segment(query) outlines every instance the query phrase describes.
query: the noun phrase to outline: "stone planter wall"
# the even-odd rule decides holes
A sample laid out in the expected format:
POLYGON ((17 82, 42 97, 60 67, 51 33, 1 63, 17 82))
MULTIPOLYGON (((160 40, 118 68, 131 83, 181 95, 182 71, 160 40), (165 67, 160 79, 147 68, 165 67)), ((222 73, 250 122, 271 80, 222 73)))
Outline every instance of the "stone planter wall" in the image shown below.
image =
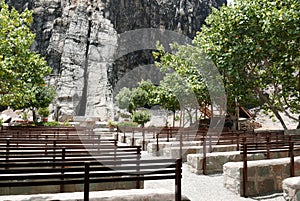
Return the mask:
MULTIPOLYGON (((242 156, 239 151, 230 151, 226 152, 218 152, 208 153, 206 156, 206 174, 211 174, 222 173, 223 171, 223 165, 228 162, 237 162, 242 160, 242 156)), ((189 154, 187 157, 187 161, 190 166, 191 166, 191 170, 197 174, 203 174, 203 154, 189 154)), ((261 154, 249 154, 248 156, 248 160, 256 160, 263 159, 265 155, 261 154)))
MULTIPOLYGON (((247 192, 248 196, 255 196, 269 194, 277 192, 282 192, 282 181, 290 176, 290 158, 280 158, 278 159, 273 159, 252 161, 248 161, 248 173, 247 192)), ((229 190, 239 195, 243 195, 243 162, 231 162, 224 164, 223 168, 224 182, 224 186, 229 190)), ((300 157, 295 157, 295 175, 300 175, 300 157)))

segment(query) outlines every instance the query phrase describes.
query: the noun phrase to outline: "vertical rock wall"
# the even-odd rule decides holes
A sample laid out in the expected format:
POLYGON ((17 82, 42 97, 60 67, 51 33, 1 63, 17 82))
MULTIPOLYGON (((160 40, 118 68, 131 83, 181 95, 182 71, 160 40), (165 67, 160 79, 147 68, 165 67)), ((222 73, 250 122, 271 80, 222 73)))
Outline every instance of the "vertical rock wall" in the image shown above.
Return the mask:
POLYGON ((58 120, 67 120, 73 115, 96 116, 103 120, 113 117, 111 109, 112 102, 112 88, 116 82, 128 69, 133 69, 137 64, 153 63, 150 51, 132 53, 116 61, 112 59, 118 44, 118 34, 127 31, 142 28, 162 28, 176 31, 192 38, 200 28, 210 11, 210 6, 219 7, 227 0, 7 0, 8 4, 15 7, 20 11, 27 7, 34 11, 34 22, 32 27, 37 37, 32 49, 42 54, 47 60, 49 65, 53 68, 53 72, 49 79, 49 83, 56 86, 57 96, 53 106, 53 111, 58 120))

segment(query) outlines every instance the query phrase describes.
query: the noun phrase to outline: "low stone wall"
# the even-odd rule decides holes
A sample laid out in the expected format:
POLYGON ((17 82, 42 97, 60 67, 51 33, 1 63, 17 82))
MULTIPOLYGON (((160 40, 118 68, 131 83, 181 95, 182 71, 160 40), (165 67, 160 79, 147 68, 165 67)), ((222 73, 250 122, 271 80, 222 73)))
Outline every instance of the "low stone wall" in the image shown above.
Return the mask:
MULTIPOLYGON (((171 156, 169 152, 170 148, 173 147, 178 147, 180 146, 179 141, 175 141, 176 139, 174 138, 170 138, 170 142, 159 142, 159 150, 157 153, 157 146, 156 142, 154 143, 149 143, 147 147, 148 154, 149 154, 153 156, 164 156, 169 157, 171 156)), ((201 141, 184 141, 183 143, 183 147, 192 146, 200 146, 201 141)))
MULTIPOLYGON (((228 162, 237 162, 242 160, 242 156, 239 151, 229 151, 225 152, 217 152, 207 153, 206 156, 206 174, 210 174, 221 173, 223 172, 223 165, 228 162)), ((203 174, 203 154, 189 154, 187 157, 187 161, 188 165, 190 165, 192 171, 197 174, 203 174)), ((263 159, 265 155, 261 154, 249 154, 248 156, 248 160, 256 160, 263 159)), ((226 146, 225 148, 221 146, 219 150, 226 150, 226 146)), ((230 147, 227 148, 228 149, 230 149, 230 147)))
POLYGON ((293 177, 285 179, 284 179, 282 183, 283 193, 283 197, 286 199, 284 200, 293 201, 300 201, 300 177, 293 177))
MULTIPOLYGON (((138 201, 146 201, 144 200, 151 201, 171 201, 175 200, 175 193, 168 190, 162 189, 132 189, 130 190, 120 190, 104 191, 90 192, 89 200, 92 201, 133 201, 131 200, 138 201)), ((0 196, 0 200, 13 201, 36 200, 51 201, 55 200, 56 201, 74 201, 83 200, 83 192, 77 192, 75 193, 69 193, 47 194, 26 195, 10 196, 0 196)), ((186 197, 186 196, 182 196, 182 201, 187 201, 191 200, 186 197)))
MULTIPOLYGON (((156 144, 156 139, 145 139, 145 151, 148 151, 148 144, 153 143, 151 144, 156 144)), ((140 146, 142 147, 143 143, 143 139, 142 138, 139 138, 135 139, 135 145, 140 146)), ((167 142, 167 138, 159 138, 159 143, 166 142, 167 142)), ((176 141, 176 138, 169 138, 169 141, 172 142, 176 141)), ((155 152, 156 150, 156 145, 155 147, 155 152)), ((129 141, 131 142, 131 138, 129 141)))
MULTIPOLYGON (((195 153, 197 155, 199 155, 199 153, 203 153, 203 147, 201 146, 188 146, 182 148, 182 160, 183 162, 187 162, 188 160, 188 155, 192 155, 193 158, 195 153)), ((215 152, 222 152, 235 151, 236 149, 236 145, 214 145, 212 149, 214 153, 215 152)), ((163 150, 163 154, 164 156, 168 156, 171 158, 175 158, 179 156, 180 152, 180 148, 178 147, 170 147, 169 149, 165 149, 163 150)), ((192 163, 191 165, 193 166, 192 163)))
MULTIPOLYGON (((252 196, 263 195, 282 191, 282 181, 290 176, 290 158, 280 158, 278 159, 269 159, 252 161, 248 161, 248 171, 247 192, 248 196, 252 196)), ((223 168, 224 182, 224 186, 229 190, 239 195, 243 195, 243 162, 231 162, 224 164, 223 168)), ((300 175, 300 157, 295 157, 295 175, 300 175)))

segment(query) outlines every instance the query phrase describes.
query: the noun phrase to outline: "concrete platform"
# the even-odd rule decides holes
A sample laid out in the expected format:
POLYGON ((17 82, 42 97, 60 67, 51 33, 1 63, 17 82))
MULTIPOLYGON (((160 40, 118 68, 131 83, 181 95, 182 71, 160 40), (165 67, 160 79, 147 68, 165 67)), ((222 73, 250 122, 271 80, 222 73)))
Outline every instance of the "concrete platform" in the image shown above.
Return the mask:
MULTIPOLYGON (((126 201, 171 201, 175 200, 175 196, 174 192, 164 189, 132 189, 130 190, 122 190, 100 191, 90 192, 89 201, 121 201, 119 200, 126 201)), ((83 200, 83 192, 77 192, 73 193, 68 193, 46 194, 25 195, 9 196, 0 196, 0 200, 11 201, 69 201, 79 201, 83 200)), ((182 196, 182 201, 190 201, 186 196, 182 196)))

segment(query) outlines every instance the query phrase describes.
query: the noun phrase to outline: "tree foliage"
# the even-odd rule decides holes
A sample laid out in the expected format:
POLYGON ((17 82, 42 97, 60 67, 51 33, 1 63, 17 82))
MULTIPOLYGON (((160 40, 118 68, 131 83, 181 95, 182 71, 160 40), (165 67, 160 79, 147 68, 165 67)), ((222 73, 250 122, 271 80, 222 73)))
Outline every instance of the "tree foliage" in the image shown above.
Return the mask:
POLYGON ((50 102, 39 96, 39 92, 51 90, 51 89, 46 88, 44 78, 51 73, 51 68, 47 66, 46 61, 38 54, 30 50, 30 48, 34 41, 35 35, 31 32, 30 27, 33 19, 32 16, 32 12, 27 9, 20 13, 13 8, 9 8, 5 1, 1 0, 0 5, 0 82, 0 105, 10 106, 17 109, 21 109, 29 107, 36 107, 40 104, 45 105, 46 101, 49 106, 50 102), (43 103, 38 103, 39 99, 43 99, 43 103))
MULTIPOLYGON (((300 0, 236 0, 232 6, 224 6, 219 9, 213 8, 212 14, 207 17, 206 22, 202 29, 193 40, 194 46, 210 57, 217 67, 222 77, 226 91, 229 112, 234 112, 235 101, 244 106, 248 106, 252 107, 259 106, 266 111, 271 111, 280 121, 286 130, 285 124, 279 112, 284 112, 289 115, 288 111, 295 112, 299 112, 299 100, 300 78, 299 69, 300 55, 300 0)), ((159 66, 166 67, 171 67, 188 80, 191 85, 196 87, 203 86, 202 81, 207 81, 204 76, 195 78, 195 71, 193 71, 193 61, 200 59, 194 56, 199 54, 193 54, 194 50, 190 45, 176 47, 178 51, 174 54, 166 53, 159 51, 159 66)), ((194 90, 198 98, 204 97, 207 102, 207 90, 194 90)))
POLYGON ((138 108, 144 107, 145 108, 150 108, 155 104, 154 91, 155 87, 152 82, 148 80, 146 81, 142 80, 142 81, 138 83, 138 87, 132 89, 126 88, 128 87, 123 87, 116 96, 115 98, 115 102, 117 106, 121 109, 124 109, 131 113, 132 113, 138 108))
POLYGON ((222 74, 230 104, 236 98, 238 102, 244 104, 257 100, 261 105, 263 109, 272 111, 282 124, 285 129, 286 127, 279 113, 280 112, 287 112, 287 107, 293 112, 299 111, 299 93, 300 81, 299 77, 300 29, 300 2, 297 0, 287 0, 283 1, 277 0, 238 0, 234 2, 234 6, 223 7, 219 10, 213 8, 213 13, 206 19, 206 24, 199 33, 194 40, 195 45, 201 47, 214 61, 222 74))
MULTIPOLYGON (((169 74, 164 78, 163 83, 169 83, 168 85, 176 91, 175 95, 178 97, 180 96, 186 98, 181 98, 182 100, 180 102, 187 106, 195 105, 193 101, 192 102, 186 97, 191 97, 191 94, 195 95, 199 103, 204 104, 210 104, 210 96, 209 98, 205 77, 200 73, 198 68, 200 64, 195 66, 191 60, 191 56, 197 54, 191 46, 181 46, 175 43, 176 44, 172 44, 172 49, 174 53, 166 52, 161 44, 157 44, 158 51, 153 52, 154 57, 160 61, 155 63, 164 73, 169 71, 173 72, 175 71, 176 73, 169 74)), ((201 51, 200 55, 198 54, 195 56, 198 57, 203 58, 203 55, 201 51)), ((205 62, 204 58, 201 62, 205 62)))
POLYGON ((126 87, 124 87, 124 89, 123 87, 115 97, 115 102, 117 106, 121 109, 127 109, 125 110, 131 111, 132 109, 132 105, 130 99, 131 99, 131 95, 132 93, 130 89, 126 87))
POLYGON ((151 113, 150 115, 149 111, 145 110, 137 110, 139 111, 135 111, 132 116, 133 123, 134 122, 135 122, 139 124, 143 127, 144 127, 145 123, 148 123, 146 122, 150 121, 151 117, 151 113))

